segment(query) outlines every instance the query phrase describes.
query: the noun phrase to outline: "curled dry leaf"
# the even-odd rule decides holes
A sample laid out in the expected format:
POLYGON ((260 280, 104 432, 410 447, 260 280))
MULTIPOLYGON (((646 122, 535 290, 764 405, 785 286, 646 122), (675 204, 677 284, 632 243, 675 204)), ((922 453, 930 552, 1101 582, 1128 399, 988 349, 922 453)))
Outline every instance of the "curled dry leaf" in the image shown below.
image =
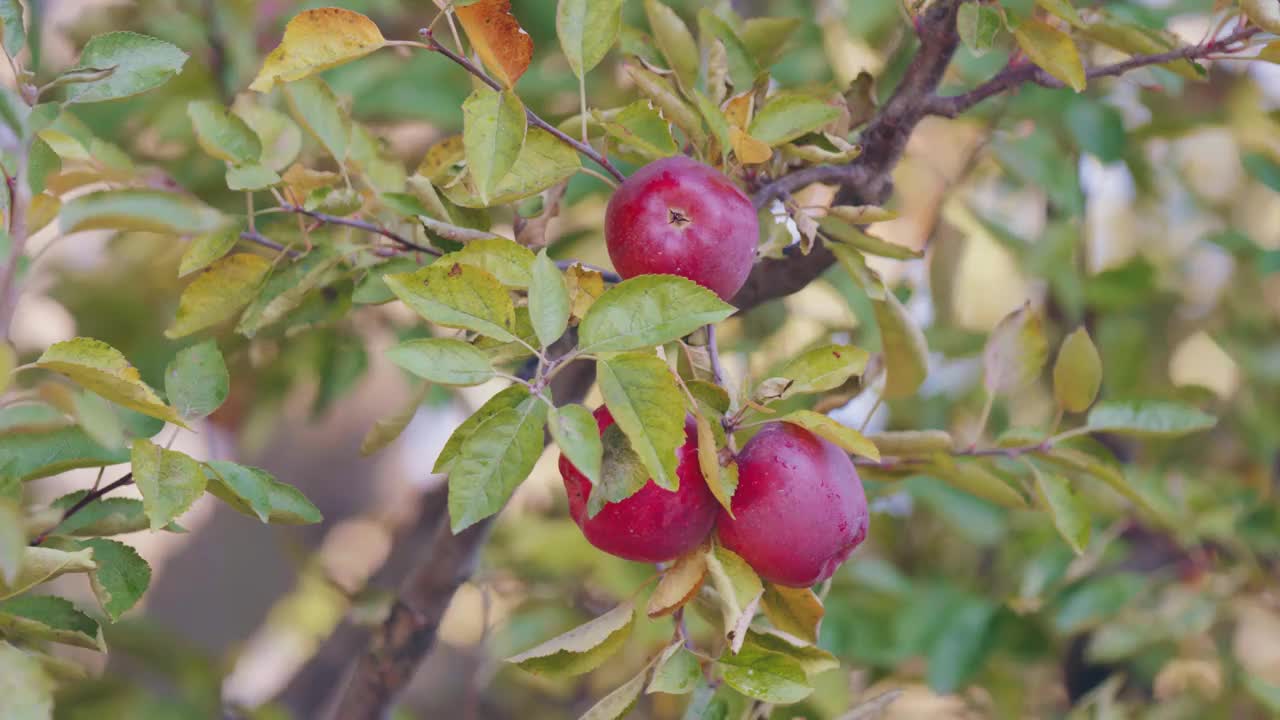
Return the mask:
POLYGON ((455 12, 473 46, 487 68, 508 88, 513 87, 530 65, 533 52, 532 39, 512 13, 510 0, 481 0, 470 5, 455 8, 455 12))

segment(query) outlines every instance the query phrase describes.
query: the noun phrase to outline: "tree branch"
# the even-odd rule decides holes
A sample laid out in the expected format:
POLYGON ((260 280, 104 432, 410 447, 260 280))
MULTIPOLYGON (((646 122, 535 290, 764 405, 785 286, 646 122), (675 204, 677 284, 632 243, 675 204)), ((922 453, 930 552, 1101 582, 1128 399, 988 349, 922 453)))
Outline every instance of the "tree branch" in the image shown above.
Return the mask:
POLYGON ((388 229, 372 223, 358 219, 336 216, 310 210, 300 206, 285 204, 280 206, 285 211, 303 215, 323 223, 346 226, 372 233, 389 239, 406 249, 422 252, 439 257, 444 253, 436 248, 420 245, 388 229))
MULTIPOLYGON (((1036 65, 1029 63, 1008 66, 989 80, 963 94, 952 96, 935 96, 928 105, 927 114, 954 118, 987 99, 1011 90, 1025 83, 1032 82, 1049 88, 1061 88, 1065 85, 1036 65)), ((1089 68, 1085 74, 1089 80, 1105 77, 1118 76, 1139 68, 1184 60, 1191 61, 1202 59, 1221 52, 1233 52, 1232 46, 1246 41, 1262 31, 1257 27, 1246 27, 1214 41, 1198 45, 1189 46, 1158 54, 1138 55, 1121 62, 1089 68)))
POLYGON ((33 546, 39 546, 63 524, 71 517, 79 512, 92 503, 118 488, 133 484, 132 471, 117 480, 103 487, 91 491, 70 507, 65 510, 58 522, 48 529, 40 533, 29 545, 33 546))
MULTIPOLYGON (((581 154, 589 158, 603 168, 618 182, 625 181, 625 177, 608 159, 588 144, 573 138, 544 120, 530 109, 526 107, 525 112, 529 123, 546 131, 581 154)), ((420 29, 420 35, 427 41, 423 47, 443 55, 462 67, 494 90, 502 91, 503 87, 479 67, 466 58, 449 49, 437 41, 429 28, 420 29)))

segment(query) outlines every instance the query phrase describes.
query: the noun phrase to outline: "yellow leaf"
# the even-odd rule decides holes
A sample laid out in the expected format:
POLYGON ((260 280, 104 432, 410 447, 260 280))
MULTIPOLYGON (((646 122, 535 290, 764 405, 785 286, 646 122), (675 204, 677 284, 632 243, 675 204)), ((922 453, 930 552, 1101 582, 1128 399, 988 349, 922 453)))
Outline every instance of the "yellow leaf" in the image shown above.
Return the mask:
POLYGON ((533 52, 532 39, 511 12, 511 0, 482 0, 473 4, 456 8, 455 12, 474 48, 487 68, 508 88, 513 87, 530 65, 533 52))
POLYGON ((702 586, 707 573, 706 548, 701 547, 677 559, 663 575, 649 601, 646 611, 649 617, 654 618, 670 614, 690 601, 702 586))
POLYGON ((376 25, 362 14, 348 10, 330 7, 304 11, 295 17, 287 24, 281 43, 267 57, 258 75, 250 86, 252 90, 265 93, 271 90, 277 82, 290 82, 361 57, 384 46, 386 42, 376 25))
POLYGON ((203 270, 182 293, 175 321, 165 334, 170 338, 180 338, 226 321, 247 305, 255 296, 263 279, 271 268, 271 262, 257 255, 242 253, 224 257, 203 270))
POLYGON ((752 118, 753 99, 754 95, 751 91, 730 98, 724 109, 724 115, 730 126, 743 129, 749 126, 752 118))
POLYGON ((735 126, 730 128, 730 141, 734 152, 739 161, 745 165, 764 163, 772 157, 773 151, 768 144, 753 137, 735 126))
POLYGON ((1037 19, 1030 19, 1018 26, 1014 31, 1015 38, 1022 49, 1031 60, 1052 76, 1068 85, 1077 92, 1083 92, 1087 83, 1086 73, 1077 48, 1070 35, 1055 27, 1037 19))
POLYGON ((81 337, 55 344, 49 347, 34 365, 64 375, 83 387, 126 408, 185 427, 177 412, 163 402, 152 388, 143 382, 138 371, 119 350, 99 340, 81 337))
POLYGON ((565 280, 570 292, 573 316, 579 318, 583 317, 598 297, 604 293, 605 285, 602 274, 579 264, 573 264, 565 272, 565 280))

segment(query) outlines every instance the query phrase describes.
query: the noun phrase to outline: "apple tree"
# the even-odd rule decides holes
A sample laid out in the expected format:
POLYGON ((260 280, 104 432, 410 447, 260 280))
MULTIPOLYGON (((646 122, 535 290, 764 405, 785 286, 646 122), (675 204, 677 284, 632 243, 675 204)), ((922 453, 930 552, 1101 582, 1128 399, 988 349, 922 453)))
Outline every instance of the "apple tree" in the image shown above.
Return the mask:
POLYGON ((1280 551, 1277 325, 1280 320, 1280 155, 1274 65, 1280 61, 1280 8, 1275 1, 1072 4, 1069 0, 866 2, 593 0, 311 4, 150 2, 79 42, 74 61, 52 68, 41 41, 43 3, 0 0, 3 45, 14 82, 0 91, 3 247, 0 306, 0 717, 386 717, 394 710, 505 717, 863 718, 882 717, 1265 717, 1280 712, 1276 583, 1280 551), (384 359, 409 390, 362 434, 361 452, 375 457, 457 392, 479 400, 428 461, 441 486, 418 493, 415 519, 387 529, 388 547, 347 587, 307 561, 270 617, 308 620, 307 650, 267 694, 239 695, 224 677, 250 665, 253 645, 225 664, 131 628, 155 572, 132 541, 181 542, 188 510, 209 503, 281 527, 325 522, 308 480, 248 462, 300 386, 312 387, 314 416, 339 413, 384 359), (410 682, 466 599, 461 589, 483 588, 481 656, 462 688, 437 683, 438 705, 416 704, 410 682), (68 648, 153 658, 177 689, 156 694, 114 665, 105 673, 68 648), (93 271, 41 261, 91 235, 107 242, 93 271), (202 454, 175 442, 228 427, 241 447, 202 454), (88 468, 96 479, 61 495, 45 480, 88 468), (75 332, 36 332, 48 304, 64 312, 75 332), (532 486, 555 491, 542 507, 511 507, 532 486), (408 153, 400 128, 443 129, 408 153), (559 459, 553 484, 539 470, 543 456, 559 459))

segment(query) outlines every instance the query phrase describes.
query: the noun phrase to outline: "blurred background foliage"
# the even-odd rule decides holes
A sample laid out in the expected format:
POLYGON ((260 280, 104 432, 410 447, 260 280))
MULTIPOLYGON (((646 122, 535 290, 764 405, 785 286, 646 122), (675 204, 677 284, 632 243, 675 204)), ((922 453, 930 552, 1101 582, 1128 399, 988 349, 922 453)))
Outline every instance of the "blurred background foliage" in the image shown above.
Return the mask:
MULTIPOLYGON (((881 237, 929 252, 925 260, 876 264, 929 336, 931 372, 922 393, 875 409, 871 429, 942 428, 970 438, 982 409, 980 348, 994 323, 1029 297, 1046 311, 1051 345, 1080 324, 1090 329, 1105 365, 1104 398, 1183 398, 1219 416, 1216 429, 1175 442, 1102 439, 1132 483, 1174 520, 1167 526, 1148 525, 1100 485, 1087 499, 1096 506, 1094 541, 1076 558, 1040 515, 1000 508, 927 476, 866 481, 875 513, 870 537, 829 588, 821 642, 845 664, 819 677, 817 693, 771 717, 835 718, 860 698, 904 688, 885 718, 1259 718, 1280 716, 1280 179, 1280 66, 1219 61, 1204 84, 1156 68, 1093 84, 1085 95, 1030 86, 957 119, 924 122, 895 177, 897 218, 874 228, 881 237)), ((341 305, 294 319, 250 341, 228 334, 222 347, 232 367, 232 400, 190 444, 192 452, 243 457, 304 490, 326 514, 326 524, 302 530, 270 530, 205 501, 183 521, 190 533, 139 536, 135 543, 156 569, 151 592, 128 620, 105 627, 112 658, 100 677, 63 693, 58 718, 211 717, 221 694, 248 707, 273 697, 354 605, 356 622, 377 620, 386 590, 360 590, 440 482, 428 469, 448 431, 492 390, 433 391, 392 451, 361 461, 356 450, 367 428, 402 405, 410 380, 379 357, 381 349, 417 331, 407 312, 341 305)), ((667 637, 660 622, 634 634, 619 660, 580 680, 549 682, 501 665, 500 658, 601 613, 653 572, 593 551, 568 519, 551 453, 505 511, 474 579, 457 595, 441 630, 441 642, 404 699, 398 717, 571 718, 629 677, 667 637)), ((40 80, 69 63, 85 40, 98 32, 130 28, 171 41, 193 55, 180 76, 157 91, 119 102, 75 106, 85 131, 125 151, 161 186, 174 183, 231 212, 244 200, 225 189, 223 164, 199 151, 186 111, 193 98, 235 102, 295 12, 328 3, 281 0, 41 0, 40 80)), ((56 243, 36 261, 13 334, 24 358, 74 334, 101 338, 123 351, 153 386, 179 345, 164 338, 182 285, 175 271, 184 246, 153 235, 86 233, 56 243)), ((864 69, 876 77, 876 95, 886 96, 913 51, 910 26, 895 0, 757 0, 735 4, 745 13, 800 17, 804 24, 771 70, 783 85, 848 84, 864 69)), ((433 141, 458 131, 471 79, 438 56, 387 51, 325 74, 355 116, 410 170, 433 141)), ((731 374, 760 377, 797 348, 836 337, 873 350, 880 344, 867 297, 837 269, 808 289, 727 322, 721 342, 731 374)), ((555 42, 553 1, 514 0, 514 10, 538 48, 519 94, 538 113, 557 120, 577 112, 576 83, 555 42)), ((581 174, 571 184, 553 252, 605 265, 601 226, 607 187, 581 174)), ((1100 3, 1107 13, 1196 42, 1211 27, 1215 5, 1207 0, 1100 3)), ((347 0, 336 4, 370 15, 389 38, 409 38, 437 12, 430 0, 347 0)), ((1044 383, 995 406, 990 433, 1049 424, 1055 407, 1044 383)), ((613 108, 632 97, 616 51, 587 81, 593 105, 613 108)), ((1009 51, 998 47, 979 58, 962 47, 944 86, 959 91, 1003 67, 1009 51)), ((873 409, 850 389, 819 401, 855 427, 873 409)), ((680 718, 685 699, 657 694, 641 700, 638 717, 680 718)), ((627 2, 627 22, 644 27, 641 3, 627 2)), ((84 487, 93 475, 73 471, 61 487, 84 487)), ((683 12, 716 2, 671 2, 683 12)), ((712 631, 695 612, 693 632, 712 631)))

